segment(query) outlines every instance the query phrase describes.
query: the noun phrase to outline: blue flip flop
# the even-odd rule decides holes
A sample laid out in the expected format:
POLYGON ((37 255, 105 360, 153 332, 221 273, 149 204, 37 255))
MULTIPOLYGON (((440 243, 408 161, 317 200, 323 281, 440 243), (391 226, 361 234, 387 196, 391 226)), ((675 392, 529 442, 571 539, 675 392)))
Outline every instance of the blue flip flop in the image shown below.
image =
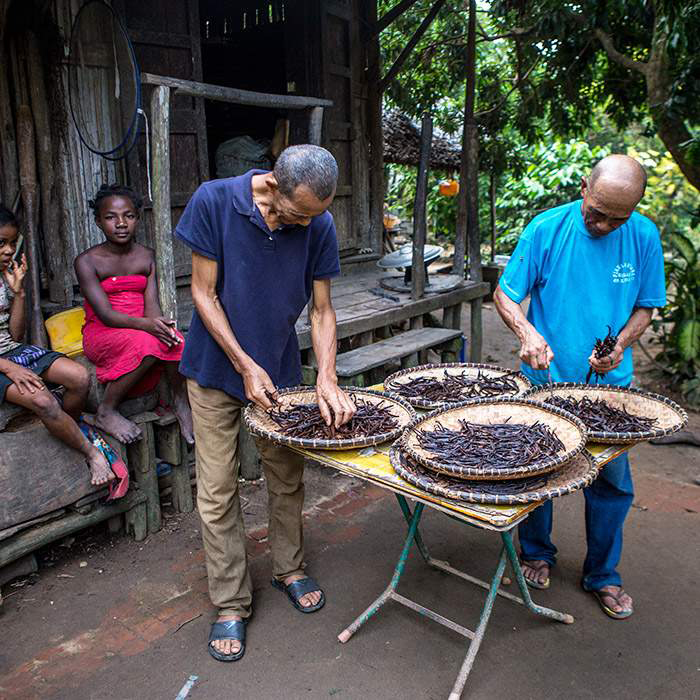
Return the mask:
POLYGON ((231 621, 216 622, 212 624, 208 642, 208 650, 210 655, 218 661, 227 662, 237 661, 244 655, 245 651, 246 625, 246 620, 241 621, 237 620, 229 620, 231 621), (228 640, 241 641, 241 647, 239 651, 234 654, 224 654, 215 649, 211 644, 214 641, 228 640))
POLYGON ((273 578, 271 582, 274 587, 286 593, 292 603, 296 609, 303 613, 311 613, 316 611, 323 607, 326 601, 325 595, 318 584, 313 578, 307 577, 286 585, 286 584, 273 578), (306 594, 315 591, 321 591, 321 599, 316 605, 304 607, 298 600, 306 594))

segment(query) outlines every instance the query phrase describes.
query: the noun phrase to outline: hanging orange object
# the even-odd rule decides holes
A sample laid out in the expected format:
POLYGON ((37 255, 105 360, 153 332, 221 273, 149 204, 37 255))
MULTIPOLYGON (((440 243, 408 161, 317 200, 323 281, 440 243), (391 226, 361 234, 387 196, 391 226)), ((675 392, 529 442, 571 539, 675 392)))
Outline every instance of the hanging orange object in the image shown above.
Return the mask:
POLYGON ((444 180, 439 183, 439 193, 444 196, 449 197, 453 197, 457 195, 459 191, 459 182, 453 178, 448 180, 444 180))

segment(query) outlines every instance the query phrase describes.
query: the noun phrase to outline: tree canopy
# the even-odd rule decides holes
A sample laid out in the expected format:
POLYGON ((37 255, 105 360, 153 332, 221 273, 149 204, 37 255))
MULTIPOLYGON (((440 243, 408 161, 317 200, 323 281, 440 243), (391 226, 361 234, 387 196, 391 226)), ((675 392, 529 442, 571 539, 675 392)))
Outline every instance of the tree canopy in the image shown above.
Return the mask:
MULTIPOLYGON (((533 143, 548 129, 560 137, 582 136, 603 113, 621 130, 632 123, 640 123, 649 135, 656 132, 690 183, 700 191, 700 142, 693 135, 700 122, 700 0, 586 0, 565 4, 556 0, 498 0, 482 6, 479 14, 477 112, 482 144, 482 167, 521 168, 513 134, 533 143)), ((466 11, 462 0, 448 0, 400 73, 387 88, 386 101, 415 116, 426 110, 433 112, 438 126, 453 132, 459 128, 464 77, 466 30, 466 11)), ((420 0, 381 34, 384 65, 389 67, 432 4, 427 0, 420 0)), ((380 12, 391 8, 393 0, 380 0, 380 12)))

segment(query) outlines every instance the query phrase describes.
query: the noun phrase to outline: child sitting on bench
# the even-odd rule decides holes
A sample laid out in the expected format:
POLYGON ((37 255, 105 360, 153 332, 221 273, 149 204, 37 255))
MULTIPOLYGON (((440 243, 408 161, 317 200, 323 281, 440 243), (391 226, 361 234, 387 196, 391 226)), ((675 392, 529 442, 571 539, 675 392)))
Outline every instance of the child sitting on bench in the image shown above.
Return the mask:
POLYGON ((37 415, 52 435, 84 455, 91 473, 91 483, 97 485, 110 482, 115 476, 102 452, 89 442, 77 424, 89 390, 89 375, 82 366, 60 353, 22 342, 26 327, 24 281, 28 268, 26 256, 22 255, 19 262, 14 260, 19 236, 19 223, 12 212, 0 204, 0 405, 4 402, 15 404, 31 411, 37 415), (62 404, 47 388, 44 380, 65 387, 62 404))
POLYGON ((75 259, 75 269, 85 300, 86 322, 83 331, 83 347, 86 357, 95 364, 97 379, 107 385, 95 417, 95 425, 127 444, 141 438, 141 429, 117 411, 119 404, 130 396, 142 394, 156 387, 162 370, 166 372, 173 397, 174 410, 182 433, 189 444, 193 442, 192 420, 184 380, 178 369, 183 347, 183 336, 175 329, 175 320, 163 317, 158 298, 155 257, 153 250, 136 242, 135 236, 142 206, 142 198, 131 188, 115 184, 102 186, 89 203, 94 213, 96 223, 106 240, 82 253, 75 259))

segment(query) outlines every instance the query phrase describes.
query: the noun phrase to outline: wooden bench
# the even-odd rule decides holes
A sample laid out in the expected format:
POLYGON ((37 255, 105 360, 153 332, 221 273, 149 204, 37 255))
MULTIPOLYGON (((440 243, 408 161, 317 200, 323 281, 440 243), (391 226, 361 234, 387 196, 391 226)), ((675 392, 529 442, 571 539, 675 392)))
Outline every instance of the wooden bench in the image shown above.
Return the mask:
POLYGON ((442 328, 418 328, 403 332, 395 336, 339 354, 336 359, 336 372, 340 383, 363 387, 380 382, 387 376, 386 366, 398 361, 403 369, 427 362, 427 356, 429 349, 439 353, 441 362, 456 362, 462 343, 462 330, 442 328))

